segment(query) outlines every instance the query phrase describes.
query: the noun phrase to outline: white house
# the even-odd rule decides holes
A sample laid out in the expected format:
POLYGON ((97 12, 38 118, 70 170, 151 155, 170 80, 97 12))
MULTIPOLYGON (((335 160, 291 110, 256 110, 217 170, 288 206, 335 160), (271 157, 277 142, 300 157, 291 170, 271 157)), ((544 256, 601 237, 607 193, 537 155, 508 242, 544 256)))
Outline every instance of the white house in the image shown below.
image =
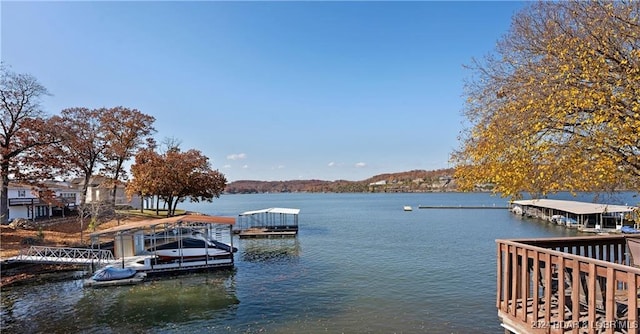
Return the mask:
POLYGON ((48 182, 47 186, 49 190, 53 191, 52 199, 48 201, 40 197, 39 189, 26 185, 13 182, 10 182, 8 186, 8 194, 7 198, 8 202, 9 212, 8 221, 18 218, 22 218, 31 220, 55 216, 64 216, 67 211, 74 210, 79 203, 81 191, 64 182, 48 182))
MULTIPOLYGON (((110 201, 112 197, 113 187, 111 180, 103 176, 95 175, 90 178, 88 188, 87 186, 86 203, 98 203, 108 201, 110 201)), ((134 208, 140 208, 141 202, 140 198, 137 196, 133 196, 130 200, 125 193, 125 186, 122 184, 118 184, 116 188, 115 203, 116 206, 130 206, 134 208)), ((78 189, 82 189, 84 182, 83 178, 76 178, 70 182, 72 186, 78 189)))
MULTIPOLYGON (((45 200, 46 196, 40 196, 39 189, 32 186, 15 182, 10 182, 8 188, 8 200, 9 212, 8 221, 18 218, 33 220, 40 218, 49 218, 55 216, 64 216, 70 211, 75 210, 80 203, 81 199, 83 180, 78 178, 68 182, 62 181, 51 181, 45 182, 45 188, 53 192, 52 200, 45 200)), ((87 189, 86 199, 86 203, 96 203, 110 201, 113 188, 112 184, 106 177, 100 176, 93 176, 87 189)), ((118 206, 130 206, 134 208, 140 208, 141 201, 137 195, 130 199, 125 195, 125 185, 119 184, 116 188, 116 200, 115 204, 118 206)))
POLYGON ((387 181, 386 180, 383 180, 375 182, 369 184, 369 186, 382 186, 387 184, 387 181))

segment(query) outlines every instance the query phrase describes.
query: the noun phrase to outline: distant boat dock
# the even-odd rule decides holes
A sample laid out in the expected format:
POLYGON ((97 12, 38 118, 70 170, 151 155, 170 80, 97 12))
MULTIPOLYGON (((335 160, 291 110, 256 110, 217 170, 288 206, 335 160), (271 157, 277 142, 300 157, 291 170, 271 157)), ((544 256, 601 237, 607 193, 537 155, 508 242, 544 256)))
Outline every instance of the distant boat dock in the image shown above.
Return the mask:
POLYGON ((478 206, 460 205, 456 206, 446 205, 448 206, 442 205, 438 206, 432 205, 421 205, 417 207, 420 209, 509 209, 509 207, 507 206, 503 206, 497 205, 489 206, 481 205, 483 206, 478 206))
POLYGON ((517 200, 512 203, 511 211, 515 214, 545 220, 569 227, 577 228, 581 231, 586 232, 621 232, 625 224, 632 225, 636 218, 638 208, 634 206, 591 203, 565 200, 541 199, 533 199, 531 200, 517 200))

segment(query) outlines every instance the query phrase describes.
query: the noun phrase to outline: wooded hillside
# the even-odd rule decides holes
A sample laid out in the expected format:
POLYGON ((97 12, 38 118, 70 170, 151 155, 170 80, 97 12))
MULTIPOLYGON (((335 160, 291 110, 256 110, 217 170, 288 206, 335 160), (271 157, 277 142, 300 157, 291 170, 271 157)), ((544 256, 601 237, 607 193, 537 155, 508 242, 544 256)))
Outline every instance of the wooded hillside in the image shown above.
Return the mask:
POLYGON ((244 180, 235 181, 228 184, 225 189, 225 193, 251 193, 280 192, 337 192, 341 193, 350 192, 422 192, 453 191, 457 190, 455 183, 452 179, 453 169, 429 170, 414 170, 405 172, 382 174, 360 181, 338 180, 334 181, 312 180, 268 181, 244 180))

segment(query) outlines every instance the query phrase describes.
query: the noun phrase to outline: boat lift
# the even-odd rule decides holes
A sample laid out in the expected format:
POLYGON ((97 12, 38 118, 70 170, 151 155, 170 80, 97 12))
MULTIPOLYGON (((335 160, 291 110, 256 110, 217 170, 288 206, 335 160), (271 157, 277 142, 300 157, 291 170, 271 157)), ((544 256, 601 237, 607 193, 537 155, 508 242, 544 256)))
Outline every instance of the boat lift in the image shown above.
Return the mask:
POLYGON ((235 218, 203 215, 183 215, 167 218, 146 220, 117 226, 91 234, 92 243, 96 248, 106 247, 100 242, 103 237, 111 238, 111 248, 116 259, 121 262, 122 268, 131 268, 149 275, 172 272, 198 270, 225 267, 233 267, 234 263, 232 230, 231 226, 235 224, 235 218), (220 242, 229 248, 228 255, 224 256, 208 257, 202 260, 192 261, 185 258, 179 258, 175 261, 170 263, 163 263, 158 261, 158 257, 154 250, 161 242, 166 242, 168 237, 178 240, 191 234, 193 230, 201 233, 213 242, 220 242))

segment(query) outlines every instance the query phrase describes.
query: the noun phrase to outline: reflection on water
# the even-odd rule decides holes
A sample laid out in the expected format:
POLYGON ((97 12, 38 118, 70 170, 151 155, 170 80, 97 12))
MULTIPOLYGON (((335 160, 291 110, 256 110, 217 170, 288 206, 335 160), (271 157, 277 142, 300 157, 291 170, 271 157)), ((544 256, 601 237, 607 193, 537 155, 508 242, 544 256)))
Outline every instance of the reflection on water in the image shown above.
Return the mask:
POLYGON ((504 206, 507 200, 486 194, 441 193, 437 194, 268 194, 223 196, 213 204, 193 204, 185 209, 217 215, 229 215, 264 207, 300 207, 300 232, 297 238, 235 240, 235 270, 165 277, 134 286, 85 289, 79 279, 11 287, 2 290, 1 333, 127 333, 134 332, 157 333, 260 333, 341 333, 493 333, 502 332, 495 307, 495 239, 570 236, 579 232, 552 223, 522 217, 497 209, 477 210, 417 209, 411 212, 402 211, 404 205, 450 206, 463 204, 477 206, 504 206))
MULTIPOLYGON (((2 333, 31 331, 36 332, 64 333, 82 331, 89 329, 93 332, 131 332, 151 330, 168 324, 175 326, 195 321, 217 317, 217 313, 228 313, 239 301, 235 293, 235 270, 226 270, 214 272, 182 275, 151 280, 138 285, 97 288, 81 288, 82 281, 78 280, 57 285, 49 285, 51 294, 40 291, 39 297, 47 299, 45 303, 38 303, 21 300, 20 290, 2 294, 2 333), (72 286, 76 291, 67 296, 78 295, 77 300, 60 303, 59 297, 64 298, 64 291, 55 291, 55 288, 65 289, 72 286), (25 305, 29 305, 30 310, 22 310, 25 305), (82 294, 77 294, 77 289, 82 289, 82 294), (54 317, 42 316, 51 313, 54 317)), ((38 289, 38 286, 24 286, 23 289, 38 289)))
POLYGON ((297 260, 300 253, 300 244, 298 238, 292 238, 288 237, 286 238, 249 239, 243 239, 239 241, 242 243, 241 252, 242 260, 249 262, 276 261, 293 261, 297 260))

